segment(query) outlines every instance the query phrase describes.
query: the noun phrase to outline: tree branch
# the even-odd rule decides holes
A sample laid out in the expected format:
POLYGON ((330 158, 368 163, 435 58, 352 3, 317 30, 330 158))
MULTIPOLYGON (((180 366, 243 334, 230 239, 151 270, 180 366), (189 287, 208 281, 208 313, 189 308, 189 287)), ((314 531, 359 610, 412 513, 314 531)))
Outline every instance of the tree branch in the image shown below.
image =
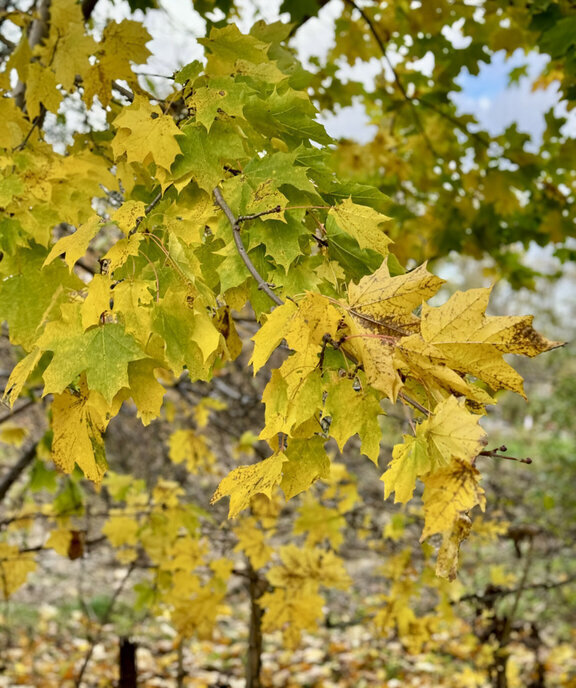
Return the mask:
POLYGON ((562 580, 520 585, 514 588, 495 588, 488 590, 483 593, 472 593, 465 595, 454 601, 450 604, 457 604, 466 601, 475 601, 482 602, 487 599, 493 598, 504 597, 511 595, 518 595, 518 593, 533 590, 552 590, 576 582, 576 575, 574 575, 562 580))
MULTIPOLYGON (((284 302, 275 294, 256 269, 248 255, 241 238, 240 233, 240 225, 243 220, 252 219, 266 213, 260 213, 256 215, 236 218, 225 201, 218 187, 216 187, 213 192, 217 204, 223 211, 232 227, 234 241, 239 254, 250 273, 258 284, 258 288, 263 291, 278 305, 283 305, 284 302)), ((267 212, 278 212, 277 207, 276 209, 267 212)))
MULTIPOLYGON (((34 19, 31 25, 28 40, 31 51, 37 45, 42 42, 43 38, 47 35, 49 27, 50 0, 41 0, 36 19, 34 19)), ((14 91, 14 100, 17 106, 20 110, 25 111, 25 100, 26 86, 24 82, 18 81, 14 91)), ((28 138, 32 132, 29 132, 28 138)))
POLYGON ((38 443, 34 443, 18 460, 9 470, 0 483, 0 503, 4 498, 9 490, 28 466, 35 459, 38 443))
POLYGON ((353 0, 344 0, 351 6, 359 12, 362 18, 366 23, 380 50, 384 59, 392 73, 397 87, 406 102, 410 105, 415 123, 431 153, 437 158, 438 154, 435 149, 426 132, 413 99, 408 94, 397 72, 388 56, 384 42, 379 35, 373 22, 369 15, 353 0))
POLYGON ((93 12, 97 4, 98 0, 82 0, 82 12, 84 21, 88 21, 90 19, 93 12))

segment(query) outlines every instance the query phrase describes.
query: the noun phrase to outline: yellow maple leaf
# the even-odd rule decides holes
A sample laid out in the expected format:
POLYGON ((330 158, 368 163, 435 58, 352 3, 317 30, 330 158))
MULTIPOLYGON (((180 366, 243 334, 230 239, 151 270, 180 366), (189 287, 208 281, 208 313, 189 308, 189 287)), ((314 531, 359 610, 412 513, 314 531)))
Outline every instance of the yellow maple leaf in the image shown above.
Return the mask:
POLYGON ((88 390, 85 380, 81 378, 80 393, 67 390, 60 394, 55 394, 52 406, 52 424, 53 428, 52 459, 64 472, 71 473, 76 463, 82 470, 86 478, 97 483, 101 481, 107 467, 105 456, 103 434, 110 419, 116 413, 98 392, 88 390))
POLYGON ((47 265, 60 255, 65 254, 65 261, 68 265, 71 273, 77 260, 85 255, 87 249, 90 242, 96 235, 100 228, 101 218, 95 215, 78 228, 72 235, 63 237, 55 243, 45 260, 43 265, 47 265))
POLYGON ((302 630, 316 630, 318 620, 322 618, 323 612, 324 599, 316 592, 280 588, 271 592, 267 592, 259 598, 259 605, 266 610, 262 622, 262 630, 267 633, 276 630, 282 630, 284 644, 289 650, 297 647, 300 641, 302 630))
POLYGON ((9 422, 4 422, 0 431, 0 442, 2 442, 16 447, 20 447, 29 433, 29 429, 9 422))
POLYGON ((342 544, 344 537, 342 531, 346 524, 346 520, 339 509, 324 506, 316 501, 308 492, 303 503, 299 510, 298 516, 294 524, 294 534, 306 533, 306 546, 312 546, 321 542, 326 539, 335 550, 342 544))
POLYGON ((67 528, 58 528, 52 530, 43 547, 53 549, 59 554, 64 557, 68 556, 68 553, 73 534, 71 530, 67 528))
POLYGON ((513 353, 532 357, 563 344, 548 340, 532 328, 533 316, 486 316, 485 311, 488 304, 491 288, 481 288, 456 293, 442 306, 434 308, 424 304, 422 311, 421 334, 425 342, 434 346, 441 354, 449 366, 460 373, 467 373, 485 381, 495 390, 506 388, 525 396, 520 375, 503 360, 502 353, 513 353))
POLYGON ((131 361, 128 365, 129 393, 137 409, 137 417, 141 419, 143 425, 146 426, 160 415, 166 389, 156 378, 157 371, 162 371, 153 359, 141 359, 136 361, 131 361))
POLYGON ((486 442, 486 433, 479 424, 480 417, 469 412, 465 407, 465 401, 451 396, 441 402, 436 408, 433 414, 416 427, 416 437, 404 435, 404 443, 396 445, 393 449, 393 459, 388 468, 381 478, 385 485, 385 499, 395 490, 395 502, 407 503, 412 497, 416 480, 451 463, 452 458, 456 457, 471 463, 484 447, 486 442))
POLYGON ((342 229, 355 238, 361 249, 369 248, 385 256, 388 254, 388 245, 393 242, 382 230, 381 225, 390 221, 390 218, 367 206, 356 204, 349 198, 336 206, 331 208, 327 217, 333 219, 342 229))
POLYGON ((199 435, 191 429, 181 429, 172 433, 169 440, 169 455, 171 460, 177 464, 185 462, 188 471, 192 474, 196 474, 209 471, 215 462, 215 458, 208 446, 205 437, 199 435))
POLYGON ((330 460, 324 449, 325 440, 319 436, 302 440, 291 440, 286 453, 288 460, 283 467, 283 477, 280 485, 285 495, 287 500, 306 490, 319 478, 328 478, 330 471, 330 460))
POLYGON ((52 56, 52 64, 55 74, 55 80, 66 90, 71 90, 77 76, 83 79, 90 68, 89 58, 97 52, 97 44, 92 37, 85 33, 84 23, 82 19, 79 5, 75 3, 65 3, 77 10, 77 16, 73 19, 55 11, 56 5, 64 3, 52 2, 50 10, 50 37, 43 51, 45 55, 52 56))
POLYGON ((449 465, 431 473, 423 478, 425 489, 423 497, 424 504, 425 524, 421 539, 421 542, 431 535, 451 530, 454 524, 463 512, 467 512, 478 504, 483 511, 485 507, 485 500, 484 491, 479 484, 480 474, 478 470, 467 461, 454 457, 449 465))
POLYGON ((168 171, 172 163, 181 150, 175 137, 181 133, 171 117, 163 114, 159 106, 152 106, 146 98, 137 95, 130 106, 123 109, 114 121, 117 131, 116 135, 111 144, 115 159, 125 154, 128 162, 138 162, 146 166, 152 162, 168 171))
POLYGON ((12 371, 6 385, 2 400, 3 401, 7 400, 11 408, 19 396, 21 391, 30 375, 35 368, 43 353, 41 349, 35 348, 18 362, 12 371))
POLYGON ((248 466, 241 466, 231 471, 220 483, 211 500, 212 504, 225 496, 230 496, 229 518, 234 518, 240 511, 249 506, 250 500, 254 495, 261 494, 265 495, 268 499, 272 499, 275 488, 280 484, 282 477, 282 467, 287 458, 283 453, 279 452, 258 463, 248 466))
POLYGON ((41 112, 40 106, 42 105, 51 112, 57 112, 62 100, 62 93, 58 90, 56 77, 53 71, 50 67, 45 67, 38 62, 31 62, 26 83, 26 105, 28 113, 31 119, 36 118, 41 112))
POLYGON ((145 216, 146 205, 143 201, 128 200, 112 214, 111 219, 121 230, 126 235, 134 228, 138 219, 145 216))
POLYGON ((255 518, 249 517, 241 520, 240 524, 233 529, 238 539, 238 543, 234 549, 235 552, 242 552, 248 557, 253 568, 257 570, 268 564, 274 550, 267 543, 267 536, 258 526, 255 518))
POLYGON ((345 589, 351 585, 351 580, 345 568, 343 560, 333 551, 309 546, 302 547, 290 544, 281 547, 279 551, 282 564, 271 568, 267 575, 269 582, 276 587, 293 588, 302 588, 311 583, 341 589, 345 589))
POLYGON ((0 584, 4 599, 8 598, 19 588, 26 582, 27 576, 37 568, 32 553, 20 552, 18 547, 4 543, 0 543, 0 584))
POLYGON ((84 330, 103 323, 106 313, 110 310, 111 280, 110 275, 95 274, 87 287, 88 293, 80 309, 82 325, 84 330))
POLYGON ((457 576, 460 546, 463 541, 468 538, 471 530, 472 522, 468 515, 464 513, 460 513, 455 520, 451 530, 444 533, 442 544, 439 551, 436 566, 436 575, 443 578, 453 581, 457 576))
POLYGON ((97 54, 97 61, 88 70, 84 79, 84 100, 90 108, 94 96, 98 96, 102 106, 107 107, 110 101, 111 93, 111 81, 118 79, 126 79, 129 83, 137 81, 131 67, 131 62, 140 63, 145 62, 151 53, 146 47, 146 43, 151 40, 151 36, 143 25, 137 21, 125 19, 119 23, 112 21, 104 29, 97 54))
POLYGON ((363 363, 367 378, 369 383, 395 402, 402 385, 395 358, 395 350, 400 340, 416 332, 419 326, 419 319, 413 311, 438 291, 443 281, 428 272, 425 265, 403 275, 391 277, 387 266, 384 262, 381 267, 371 275, 362 278, 358 284, 350 283, 348 290, 348 302, 344 306, 348 313, 346 321, 349 331, 346 341, 346 349, 363 363))
POLYGON ((218 614, 226 611, 222 604, 226 591, 216 591, 213 586, 208 585, 198 589, 195 595, 190 599, 184 598, 185 602, 177 605, 173 610, 171 616, 172 623, 178 632, 185 637, 196 636, 201 639, 211 639, 218 614))

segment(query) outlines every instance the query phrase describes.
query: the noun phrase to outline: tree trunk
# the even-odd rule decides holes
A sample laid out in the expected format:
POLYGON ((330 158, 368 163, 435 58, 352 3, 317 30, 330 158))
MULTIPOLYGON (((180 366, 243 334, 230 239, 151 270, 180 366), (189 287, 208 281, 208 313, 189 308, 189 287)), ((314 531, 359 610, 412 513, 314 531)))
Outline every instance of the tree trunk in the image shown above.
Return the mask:
POLYGON ((258 603, 258 600, 266 589, 267 585, 266 581, 262 579, 248 562, 250 610, 249 638, 246 668, 246 688, 261 688, 260 675, 262 663, 262 647, 263 643, 262 632, 262 622, 263 610, 258 603))
POLYGON ((137 688, 137 673, 136 656, 137 644, 132 642, 127 638, 120 638, 119 664, 120 674, 118 688, 137 688))

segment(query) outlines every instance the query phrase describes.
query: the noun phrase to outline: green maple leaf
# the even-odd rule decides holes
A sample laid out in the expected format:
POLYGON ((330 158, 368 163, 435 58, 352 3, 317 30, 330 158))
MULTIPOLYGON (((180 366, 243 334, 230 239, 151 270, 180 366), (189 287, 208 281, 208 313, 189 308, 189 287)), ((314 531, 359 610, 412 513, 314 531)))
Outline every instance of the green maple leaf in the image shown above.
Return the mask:
POLYGON ((324 126, 315 120, 317 112, 306 93, 292 89, 288 89, 280 93, 277 89, 264 100, 253 99, 245 109, 246 117, 255 128, 267 137, 278 137, 286 140, 295 146, 304 141, 312 140, 325 145, 332 143, 333 139, 327 134, 324 126))
POLYGON ((146 357, 144 353, 134 338, 126 333, 122 325, 114 323, 107 324, 84 331, 81 325, 80 309, 78 304, 63 304, 62 309, 62 320, 50 322, 36 343, 40 350, 53 352, 53 357, 43 376, 45 386, 44 393, 60 393, 82 373, 86 371, 86 379, 89 388, 98 392, 103 396, 107 403, 111 403, 114 396, 121 388, 129 386, 128 363, 146 357))
POLYGON ((0 321, 4 320, 8 323, 11 343, 21 345, 28 351, 33 345, 34 340, 44 322, 57 312, 58 307, 67 299, 70 291, 82 289, 83 283, 73 274, 69 274, 63 263, 59 261, 41 269, 46 255, 45 249, 36 246, 28 250, 23 250, 21 254, 21 271, 3 281, 0 291, 0 321))
POLYGON ((178 188, 184 188, 192 178, 201 189, 205 190, 211 195, 215 187, 229 175, 223 167, 228 162, 231 167, 237 167, 239 162, 246 159, 246 155, 241 138, 234 132, 230 130, 221 122, 214 122, 209 135, 203 125, 194 123, 183 126, 178 141, 183 154, 177 156, 171 169, 171 176, 175 179, 175 183, 178 188))
POLYGON ((284 185, 292 186, 317 196, 316 188, 307 176, 307 168, 295 164, 298 156, 298 150, 290 153, 277 152, 269 154, 262 158, 254 158, 244 169, 246 176, 254 187, 262 183, 272 180, 276 188, 280 188, 284 185))
POLYGON ((318 478, 328 478, 330 471, 330 460, 324 449, 325 440, 319 436, 302 440, 291 440, 288 448, 285 453, 288 460, 283 466, 280 486, 285 494, 286 499, 290 499, 296 495, 308 489, 318 478))
POLYGON ((211 79, 205 79, 205 85, 196 83, 193 94, 188 101, 188 105, 195 110, 195 120, 203 125, 209 133, 213 123, 221 111, 232 117, 244 118, 244 108, 246 104, 251 90, 247 85, 237 81, 228 76, 211 79))
POLYGON ((331 418, 329 433, 336 441, 341 452, 347 441, 357 433, 362 443, 362 452, 377 464, 380 450, 381 431, 377 416, 383 413, 376 394, 369 388, 365 390, 355 391, 353 387, 353 381, 348 379, 335 377, 328 390, 324 413, 331 418))
POLYGON ((209 54, 206 69, 206 73, 217 75, 229 74, 233 70, 239 58, 254 64, 260 64, 268 60, 267 55, 268 45, 253 36, 242 34, 234 23, 221 29, 213 28, 208 38, 197 39, 199 43, 205 46, 209 54))
POLYGON ((185 365, 193 379, 206 379, 210 376, 209 367, 206 362, 218 351, 222 341, 222 337, 209 316, 201 309, 194 311, 188 303, 195 298, 186 288, 175 287, 168 290, 162 300, 155 306, 152 319, 152 331, 161 336, 165 343, 165 357, 174 374, 179 375, 185 365))

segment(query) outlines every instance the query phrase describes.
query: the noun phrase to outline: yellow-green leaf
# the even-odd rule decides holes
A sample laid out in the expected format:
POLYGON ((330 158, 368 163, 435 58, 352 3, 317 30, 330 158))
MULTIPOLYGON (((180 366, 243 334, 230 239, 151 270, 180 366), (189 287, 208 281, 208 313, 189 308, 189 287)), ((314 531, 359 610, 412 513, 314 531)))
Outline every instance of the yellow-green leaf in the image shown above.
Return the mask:
POLYGON ((240 466, 229 473, 222 481, 211 499, 211 504, 226 496, 230 496, 229 518, 233 518, 244 509, 248 507, 252 497, 258 494, 262 494, 272 500, 274 490, 281 483, 283 465, 287 458, 283 453, 279 452, 256 464, 248 466, 240 466))

